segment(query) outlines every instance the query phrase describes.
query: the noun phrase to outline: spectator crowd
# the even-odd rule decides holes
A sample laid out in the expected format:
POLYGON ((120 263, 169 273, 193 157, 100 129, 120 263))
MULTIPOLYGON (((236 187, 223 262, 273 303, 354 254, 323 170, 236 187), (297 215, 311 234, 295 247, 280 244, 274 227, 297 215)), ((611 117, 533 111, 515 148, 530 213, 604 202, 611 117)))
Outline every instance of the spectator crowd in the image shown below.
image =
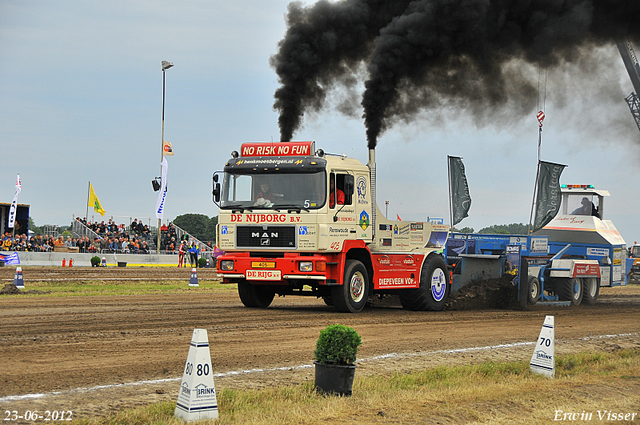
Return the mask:
POLYGON ((111 218, 106 222, 89 222, 79 217, 75 219, 99 235, 91 240, 86 236, 79 238, 74 242, 73 238, 67 237, 72 247, 77 247, 80 253, 89 252, 89 253, 100 252, 145 254, 149 253, 149 241, 152 235, 149 227, 136 219, 130 224, 129 229, 123 224, 117 224, 111 218))
MULTIPOLYGON (((152 234, 148 226, 141 221, 134 219, 129 226, 122 224, 116 224, 111 218, 106 222, 88 222, 83 218, 78 217, 74 219, 96 233, 93 237, 85 236, 77 238, 69 236, 50 236, 36 235, 29 237, 25 234, 13 235, 7 232, 1 240, 0 251, 53 252, 58 247, 77 249, 78 253, 119 253, 148 254, 150 250, 149 244, 155 246, 152 234)), ((193 245, 195 248, 195 240, 185 232, 180 238, 174 223, 162 224, 160 231, 161 250, 169 254, 179 254, 180 244, 187 252, 193 245)), ((195 253, 196 261, 199 254, 195 253)))

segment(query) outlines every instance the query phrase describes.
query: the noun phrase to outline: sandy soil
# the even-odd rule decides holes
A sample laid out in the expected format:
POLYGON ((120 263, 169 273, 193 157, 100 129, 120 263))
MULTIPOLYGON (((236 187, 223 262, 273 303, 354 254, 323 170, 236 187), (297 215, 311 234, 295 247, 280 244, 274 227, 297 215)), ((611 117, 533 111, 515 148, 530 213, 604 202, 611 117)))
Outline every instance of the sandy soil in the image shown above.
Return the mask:
MULTIPOLYGON (((556 316, 556 349, 559 354, 589 349, 614 350, 621 348, 640 348, 640 285, 626 287, 602 288, 598 305, 560 308, 536 306, 528 311, 502 310, 474 310, 431 312, 408 312, 391 303, 379 303, 358 314, 339 314, 316 298, 287 297, 275 299, 271 307, 265 310, 244 308, 235 292, 214 294, 196 290, 170 295, 83 297, 59 297, 11 295, 0 296, 0 413, 10 410, 71 410, 76 418, 101 415, 161 400, 175 400, 194 327, 207 329, 217 389, 259 387, 313 381, 312 355, 319 331, 333 322, 353 326, 362 336, 363 344, 358 353, 359 374, 376 374, 408 371, 443 364, 458 364, 489 360, 528 360, 546 314, 556 316)), ((95 280, 183 280, 187 287, 190 270, 161 268, 91 269, 32 268, 24 270, 25 282, 52 279, 95 280)), ((12 280, 14 269, 5 267, 0 273, 0 287, 12 280)), ((215 279, 214 271, 204 269, 199 271, 200 279, 215 279)))

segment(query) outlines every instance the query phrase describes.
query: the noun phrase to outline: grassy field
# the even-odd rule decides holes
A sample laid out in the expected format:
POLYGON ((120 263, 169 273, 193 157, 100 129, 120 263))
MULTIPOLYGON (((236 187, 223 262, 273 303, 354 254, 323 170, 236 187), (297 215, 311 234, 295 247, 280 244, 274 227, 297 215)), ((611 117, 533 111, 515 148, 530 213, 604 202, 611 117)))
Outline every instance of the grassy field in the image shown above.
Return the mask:
MULTIPOLYGON (((108 281, 96 280, 70 281, 37 281, 29 282, 28 286, 20 296, 29 297, 41 297, 96 296, 129 295, 162 294, 162 293, 173 294, 184 292, 204 292, 208 293, 225 292, 237 292, 237 285, 223 285, 217 280, 209 280, 199 279, 199 287, 188 287, 188 280, 182 281, 138 281, 124 280, 120 281, 112 280, 108 281)), ((14 295, 0 295, 9 297, 14 295)))
MULTIPOLYGON (((575 355, 559 356, 556 361, 556 378, 550 379, 530 373, 527 362, 487 363, 471 366, 441 367, 425 370, 418 373, 358 378, 357 373, 352 397, 322 396, 315 392, 312 383, 296 386, 275 387, 257 390, 223 390, 218 393, 219 419, 197 422, 205 424, 335 424, 540 424, 564 422, 577 423, 640 423, 640 350, 621 350, 613 353, 583 353, 575 355)), ((111 417, 73 421, 82 425, 97 424, 183 424, 183 420, 172 418, 176 401, 161 403, 138 409, 125 411, 111 417)))

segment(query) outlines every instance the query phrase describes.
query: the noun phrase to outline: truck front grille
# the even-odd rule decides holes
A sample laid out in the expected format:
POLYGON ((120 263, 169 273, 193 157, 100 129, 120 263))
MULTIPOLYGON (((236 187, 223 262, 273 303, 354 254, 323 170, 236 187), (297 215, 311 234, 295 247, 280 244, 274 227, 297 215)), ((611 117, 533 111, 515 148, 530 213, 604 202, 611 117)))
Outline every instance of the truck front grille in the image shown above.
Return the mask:
POLYGON ((237 235, 236 248, 259 248, 268 249, 272 248, 295 249, 296 247, 295 226, 236 226, 237 235))

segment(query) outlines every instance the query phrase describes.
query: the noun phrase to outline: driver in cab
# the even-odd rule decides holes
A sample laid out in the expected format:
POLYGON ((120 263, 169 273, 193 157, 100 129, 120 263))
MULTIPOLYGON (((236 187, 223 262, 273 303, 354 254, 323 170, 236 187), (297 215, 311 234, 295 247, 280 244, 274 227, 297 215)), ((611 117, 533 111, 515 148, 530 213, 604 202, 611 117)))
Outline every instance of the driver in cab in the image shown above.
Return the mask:
POLYGON ((345 196, 344 192, 340 189, 336 189, 335 184, 335 179, 334 175, 330 175, 330 184, 329 207, 334 208, 336 204, 341 205, 345 205, 345 196))
POLYGON ((581 201, 581 206, 572 212, 572 215, 591 215, 600 218, 599 213, 597 208, 587 197, 583 197, 581 201))
POLYGON ((273 201, 273 195, 269 182, 263 181, 260 185, 260 190, 256 196, 255 201, 255 206, 265 206, 269 204, 273 201))

